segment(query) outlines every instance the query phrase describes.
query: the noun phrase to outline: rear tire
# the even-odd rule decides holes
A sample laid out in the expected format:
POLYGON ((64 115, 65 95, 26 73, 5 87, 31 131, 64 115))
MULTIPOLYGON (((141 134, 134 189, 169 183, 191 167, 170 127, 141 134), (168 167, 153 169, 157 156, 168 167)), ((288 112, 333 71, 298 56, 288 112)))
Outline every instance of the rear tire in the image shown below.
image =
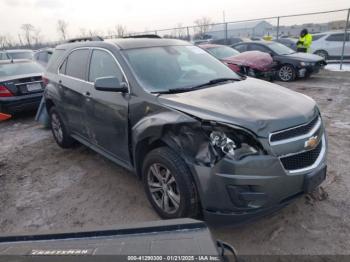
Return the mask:
POLYGON ((198 216, 199 208, 198 196, 196 188, 190 172, 184 161, 172 150, 166 147, 162 147, 153 150, 147 155, 143 164, 143 183, 148 199, 160 217, 167 219, 186 217, 194 217, 198 216))
POLYGON ((283 64, 279 70, 278 72, 278 76, 281 81, 287 82, 295 80, 296 76, 296 71, 294 67, 292 65, 288 64, 283 64))
POLYGON ((50 108, 50 124, 52 133, 55 140, 58 145, 63 148, 69 148, 73 146, 75 142, 75 140, 70 136, 68 131, 61 117, 55 107, 50 108))

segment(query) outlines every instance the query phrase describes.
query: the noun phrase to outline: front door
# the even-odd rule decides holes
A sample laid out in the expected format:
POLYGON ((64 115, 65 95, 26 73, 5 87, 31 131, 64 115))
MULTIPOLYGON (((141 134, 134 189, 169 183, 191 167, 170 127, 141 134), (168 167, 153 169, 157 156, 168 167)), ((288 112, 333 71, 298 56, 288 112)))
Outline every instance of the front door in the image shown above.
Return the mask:
POLYGON ((125 77, 116 59, 112 53, 104 49, 93 49, 92 51, 88 76, 88 81, 90 84, 90 96, 87 102, 86 108, 88 126, 89 138, 92 143, 99 148, 124 162, 129 163, 130 159, 128 141, 129 141, 128 132, 128 106, 129 94, 116 92, 100 91, 94 89, 94 83, 96 78, 105 77, 116 77, 122 82, 126 82, 125 77))

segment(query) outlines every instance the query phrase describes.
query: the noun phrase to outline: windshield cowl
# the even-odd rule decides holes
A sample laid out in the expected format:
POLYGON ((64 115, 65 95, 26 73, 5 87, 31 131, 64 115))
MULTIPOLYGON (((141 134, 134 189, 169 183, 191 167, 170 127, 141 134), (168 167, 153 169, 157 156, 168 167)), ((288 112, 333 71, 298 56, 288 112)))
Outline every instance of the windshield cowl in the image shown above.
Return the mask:
POLYGON ((179 93, 188 92, 205 88, 213 86, 216 86, 220 84, 224 84, 228 82, 230 82, 239 81, 243 79, 237 78, 221 78, 217 79, 213 79, 207 82, 196 86, 184 88, 178 88, 170 89, 162 91, 151 92, 151 93, 160 94, 170 94, 179 93))

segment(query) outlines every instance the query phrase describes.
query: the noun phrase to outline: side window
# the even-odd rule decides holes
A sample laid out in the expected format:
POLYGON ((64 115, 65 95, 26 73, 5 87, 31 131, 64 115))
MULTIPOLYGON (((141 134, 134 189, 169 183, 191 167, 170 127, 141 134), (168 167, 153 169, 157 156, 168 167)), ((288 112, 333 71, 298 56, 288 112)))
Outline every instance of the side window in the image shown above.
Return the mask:
POLYGON ((311 40, 316 41, 320 39, 326 35, 324 34, 317 34, 319 35, 315 35, 311 36, 314 38, 311 40))
POLYGON ((72 52, 68 57, 65 72, 66 70, 66 75, 80 79, 85 79, 85 77, 86 67, 88 63, 88 59, 89 51, 88 49, 80 49, 72 52))
POLYGON ((326 41, 337 41, 342 42, 344 39, 344 34, 342 33, 338 34, 333 34, 329 35, 326 39, 326 41))
POLYGON ((89 82, 94 82, 96 78, 105 77, 111 76, 116 77, 121 81, 123 81, 123 76, 121 71, 116 62, 112 56, 112 55, 105 51, 101 50, 93 50, 93 51, 90 64, 89 77, 89 82))
POLYGON ((245 44, 239 44, 241 45, 237 45, 233 47, 240 52, 244 52, 247 51, 247 45, 245 44))
POLYGON ((252 50, 264 52, 268 53, 269 51, 269 49, 262 45, 254 44, 250 44, 250 48, 248 49, 252 50))

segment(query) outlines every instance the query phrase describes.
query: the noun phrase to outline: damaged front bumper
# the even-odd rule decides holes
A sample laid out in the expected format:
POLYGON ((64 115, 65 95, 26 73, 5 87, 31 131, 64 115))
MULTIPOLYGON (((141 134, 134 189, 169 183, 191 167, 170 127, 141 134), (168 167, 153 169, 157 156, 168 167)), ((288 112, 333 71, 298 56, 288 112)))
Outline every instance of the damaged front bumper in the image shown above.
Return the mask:
POLYGON ((326 169, 325 159, 315 168, 306 172, 294 173, 290 173, 284 169, 280 161, 277 157, 267 155, 261 156, 250 156, 238 161, 224 158, 213 167, 208 167, 196 165, 191 166, 200 196, 204 216, 207 222, 221 225, 226 224, 244 223, 255 219, 277 210, 285 206, 296 198, 304 193, 314 189, 317 186, 325 179, 326 169))

